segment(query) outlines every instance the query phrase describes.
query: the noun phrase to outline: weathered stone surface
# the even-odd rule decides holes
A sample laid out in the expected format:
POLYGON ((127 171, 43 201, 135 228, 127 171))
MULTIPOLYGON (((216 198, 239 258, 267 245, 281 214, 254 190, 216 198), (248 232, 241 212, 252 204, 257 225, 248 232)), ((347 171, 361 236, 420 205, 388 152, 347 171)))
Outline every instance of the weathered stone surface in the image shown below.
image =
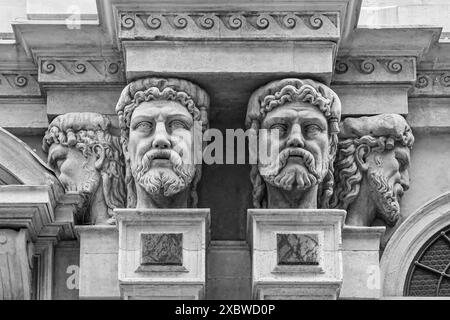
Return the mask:
POLYGON ((339 297, 343 299, 379 299, 382 293, 381 286, 381 273, 379 265, 379 254, 380 240, 385 230, 385 227, 366 227, 344 226, 342 233, 343 241, 343 280, 341 292, 339 297))
POLYGON ((302 80, 293 78, 271 82, 255 91, 250 98, 248 105, 246 120, 246 126, 251 129, 253 135, 259 135, 259 148, 263 146, 268 148, 266 158, 261 157, 259 151, 249 150, 254 156, 257 151, 257 165, 253 165, 251 176, 253 187, 253 203, 256 208, 266 207, 273 208, 308 208, 327 207, 333 181, 331 164, 334 160, 337 144, 338 125, 341 114, 341 106, 338 96, 328 87, 312 80, 302 80), (320 194, 318 190, 318 184, 324 185, 320 194))
POLYGON ((177 208, 196 207, 197 203, 196 185, 201 177, 201 163, 197 158, 196 144, 194 140, 196 135, 201 134, 208 124, 209 96, 204 90, 191 82, 185 80, 172 78, 144 78, 131 83, 124 89, 116 107, 121 131, 122 144, 126 162, 128 203, 127 207, 148 208, 177 208))
POLYGON ((1 285, 0 296, 0 300, 30 300, 32 292, 31 279, 31 263, 33 251, 27 230, 25 228, 18 231, 10 229, 0 229, 0 281, 1 285))
POLYGON ((318 259, 319 253, 319 240, 317 234, 293 234, 277 234, 277 257, 278 265, 318 265, 319 263, 318 259))
POLYGON ((336 92, 340 99, 342 104, 342 116, 374 115, 384 113, 389 113, 408 114, 408 90, 410 89, 410 85, 405 86, 403 83, 399 85, 395 84, 388 85, 384 84, 370 85, 372 84, 366 85, 348 84, 350 85, 332 85, 332 89, 336 92))
POLYGON ((243 300, 248 300, 252 298, 251 285, 251 258, 249 246, 245 241, 211 241, 207 251, 206 291, 206 295, 208 299, 218 300, 222 299, 243 300))
POLYGON ((332 207, 347 210, 346 224, 358 226, 371 226, 376 219, 382 219, 387 226, 393 227, 397 222, 400 216, 400 200, 404 193, 409 187, 410 150, 414 142, 414 137, 411 129, 403 117, 396 114, 383 114, 378 116, 354 118, 347 118, 341 122, 339 136, 338 152, 334 165, 335 169, 334 173, 336 183, 331 203, 332 207))
POLYGON ((80 299, 120 299, 118 272, 119 234, 115 226, 77 226, 76 229, 79 235, 80 240, 79 289, 79 295, 80 299))
POLYGON ((157 234, 141 234, 141 244, 142 248, 141 261, 141 265, 182 265, 183 260, 182 251, 182 246, 183 244, 182 239, 183 233, 159 233, 157 234))
POLYGON ((75 88, 69 85, 69 87, 61 88, 51 88, 47 90, 47 113, 50 118, 63 114, 71 112, 94 112, 106 115, 115 115, 114 108, 121 91, 121 87, 111 86, 105 86, 101 88, 89 86, 90 85, 79 88, 75 88))

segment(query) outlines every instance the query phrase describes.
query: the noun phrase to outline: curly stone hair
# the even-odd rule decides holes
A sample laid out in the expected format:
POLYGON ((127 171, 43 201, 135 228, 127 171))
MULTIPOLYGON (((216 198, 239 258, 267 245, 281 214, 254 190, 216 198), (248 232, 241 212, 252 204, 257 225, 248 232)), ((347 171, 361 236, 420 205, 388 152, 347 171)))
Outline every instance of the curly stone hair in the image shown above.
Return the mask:
POLYGON ((358 196, 363 175, 356 162, 356 153, 359 148, 364 148, 366 153, 374 152, 381 153, 386 150, 392 150, 397 142, 411 149, 414 142, 414 138, 411 129, 402 116, 395 114, 382 114, 376 116, 356 118, 347 118, 341 124, 341 131, 339 135, 338 151, 334 165, 335 176, 334 180, 336 184, 330 203, 330 207, 347 210, 350 205, 358 196))
POLYGON ((105 155, 105 160, 100 172, 102 177, 104 199, 108 208, 108 214, 113 217, 113 208, 124 208, 126 199, 125 190, 125 177, 123 155, 119 137, 111 135, 109 131, 111 124, 109 118, 97 113, 83 112, 85 113, 69 113, 57 116, 50 124, 43 138, 42 150, 48 154, 49 149, 52 144, 60 144, 67 147, 73 147, 81 151, 86 158, 97 153, 96 149, 99 145, 103 148, 105 155))
MULTIPOLYGON (((341 104, 339 99, 335 92, 325 85, 310 79, 301 79, 289 78, 271 82, 260 88, 253 93, 248 104, 246 120, 246 126, 256 135, 264 118, 268 112, 289 102, 297 101, 306 102, 318 108, 324 115, 328 123, 328 133, 330 145, 329 154, 329 168, 324 180, 320 183, 318 193, 318 204, 323 208, 329 208, 329 200, 333 192, 334 169, 332 164, 336 154, 338 141, 339 123, 341 115, 341 104)), ((259 173, 257 165, 252 165, 250 177, 253 187, 253 205, 257 208, 263 208, 267 207, 267 194, 265 182, 259 173)))
MULTIPOLYGON (((130 83, 124 88, 118 101, 115 109, 119 119, 119 124, 121 131, 121 142, 124 153, 127 156, 129 134, 131 118, 134 111, 142 102, 147 101, 161 100, 174 101, 179 103, 187 109, 192 116, 194 121, 201 121, 203 132, 208 126, 209 95, 201 88, 190 81, 174 78, 159 78, 151 77, 134 81, 130 83)), ((130 159, 126 156, 126 174, 127 196, 127 207, 132 208, 136 207, 137 198, 134 178, 131 172, 130 159)), ((195 208, 198 202, 198 197, 196 189, 201 176, 201 165, 197 165, 196 172, 190 187, 190 197, 188 205, 195 208)))

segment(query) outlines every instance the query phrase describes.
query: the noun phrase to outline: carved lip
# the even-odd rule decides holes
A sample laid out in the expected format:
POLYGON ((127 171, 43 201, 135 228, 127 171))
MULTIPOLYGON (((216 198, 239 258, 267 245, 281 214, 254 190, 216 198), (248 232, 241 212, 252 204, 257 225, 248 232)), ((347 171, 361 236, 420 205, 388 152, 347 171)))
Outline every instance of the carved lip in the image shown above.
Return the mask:
POLYGON ((290 162, 301 164, 305 163, 304 162, 304 157, 300 155, 299 155, 291 154, 293 155, 289 155, 288 160, 290 162))

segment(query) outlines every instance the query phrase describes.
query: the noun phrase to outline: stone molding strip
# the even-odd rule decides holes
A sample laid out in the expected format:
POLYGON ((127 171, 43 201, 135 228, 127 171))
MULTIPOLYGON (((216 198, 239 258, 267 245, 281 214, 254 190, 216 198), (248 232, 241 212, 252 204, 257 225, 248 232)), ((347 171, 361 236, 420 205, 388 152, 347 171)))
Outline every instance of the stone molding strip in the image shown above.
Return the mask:
POLYGON ((333 83, 377 83, 394 82, 398 83, 405 82, 413 83, 415 79, 416 61, 415 57, 348 57, 338 57, 335 66, 335 73, 333 79, 333 83))
POLYGON ((417 80, 411 93, 411 96, 415 97, 420 96, 450 96, 450 70, 421 70, 417 72, 417 80))
POLYGON ((271 39, 276 40, 319 39, 338 39, 340 34, 339 13, 283 12, 243 12, 238 12, 128 12, 118 12, 119 30, 119 38, 123 40, 138 39, 185 38, 190 39, 222 39, 226 40, 241 39, 271 39))
POLYGON ((0 71, 0 97, 21 96, 41 96, 41 92, 37 80, 37 74, 33 72, 27 72, 15 70, 9 71, 0 71))
POLYGON ((65 57, 63 58, 41 58, 39 62, 39 82, 48 83, 59 82, 63 83, 78 82, 86 82, 121 83, 125 82, 123 63, 120 59, 115 58, 93 57, 84 58, 82 57, 65 57))

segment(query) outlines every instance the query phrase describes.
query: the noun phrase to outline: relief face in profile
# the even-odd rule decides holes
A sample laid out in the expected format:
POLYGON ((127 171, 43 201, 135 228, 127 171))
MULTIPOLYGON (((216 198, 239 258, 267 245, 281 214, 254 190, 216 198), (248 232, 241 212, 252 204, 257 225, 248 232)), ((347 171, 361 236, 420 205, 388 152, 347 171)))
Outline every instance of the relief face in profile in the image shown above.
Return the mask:
POLYGON ((333 161, 337 145, 338 122, 340 118, 340 102, 336 94, 323 84, 307 79, 283 79, 268 84, 255 91, 250 99, 247 111, 247 127, 259 133, 259 146, 267 146, 268 159, 258 158, 258 164, 252 168, 251 178, 253 186, 253 202, 255 207, 284 208, 308 208, 315 209, 319 207, 326 208, 333 184, 333 176, 330 170, 330 165, 333 161))
POLYGON ((335 179, 337 183, 332 200, 332 207, 348 210, 346 223, 350 225, 363 226, 372 226, 377 219, 381 219, 387 226, 393 227, 400 217, 400 202, 403 195, 409 188, 410 150, 414 142, 414 137, 410 128, 406 121, 401 115, 393 114, 382 114, 376 116, 345 119, 341 124, 341 131, 339 137, 338 155, 335 164, 335 179))
POLYGON ((66 191, 72 191, 80 193, 84 199, 82 206, 86 209, 82 223, 101 224, 114 224, 113 208, 125 207, 125 190, 124 163, 119 138, 110 134, 110 120, 101 114, 85 112, 87 113, 68 113, 57 117, 51 122, 43 140, 43 150, 48 153, 48 163, 55 172, 66 191))

